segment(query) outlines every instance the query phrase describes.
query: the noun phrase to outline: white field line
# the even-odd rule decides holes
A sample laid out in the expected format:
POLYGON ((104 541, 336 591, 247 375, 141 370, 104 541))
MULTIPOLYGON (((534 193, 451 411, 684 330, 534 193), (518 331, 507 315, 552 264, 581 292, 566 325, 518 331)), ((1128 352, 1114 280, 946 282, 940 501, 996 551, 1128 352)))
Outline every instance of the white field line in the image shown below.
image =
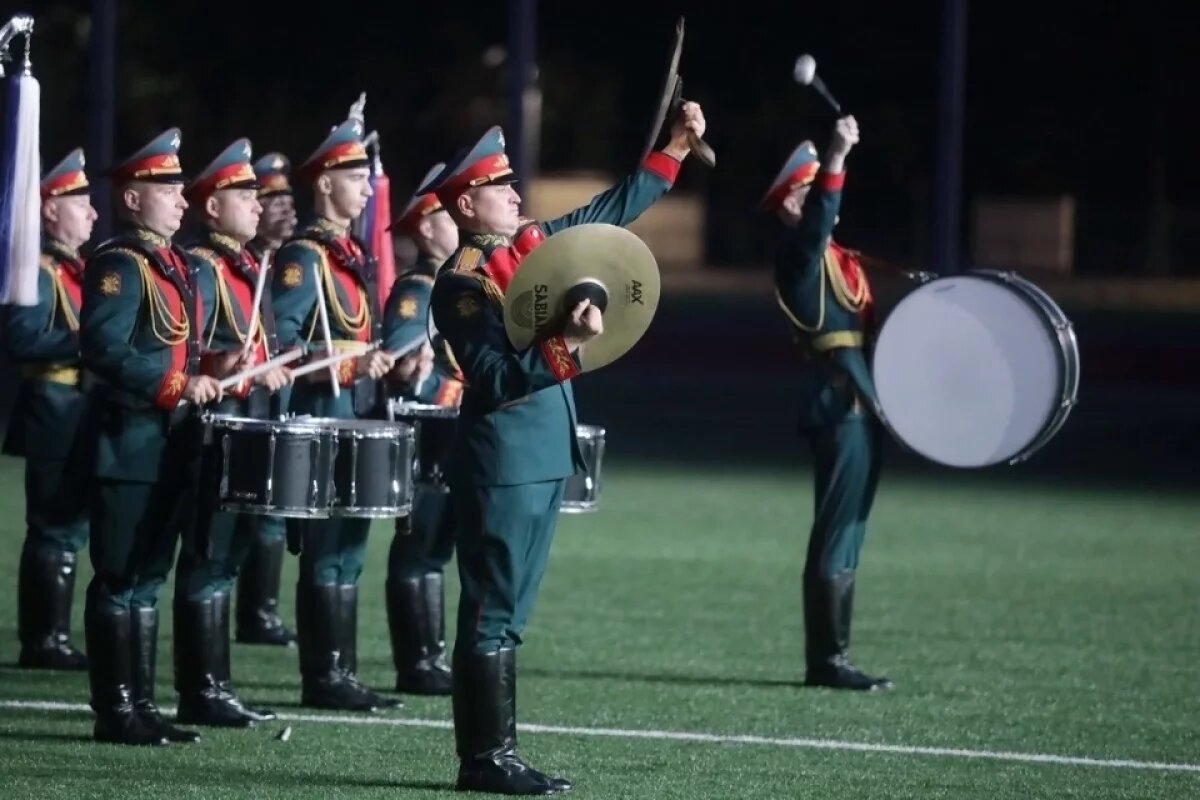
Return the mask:
MULTIPOLYGON (((948 758, 978 759, 1022 763, 1172 772, 1200 773, 1200 763, 1175 763, 1017 752, 840 741, 831 739, 787 738, 695 732, 601 728, 531 724, 519 724, 519 732, 625 739, 761 746, 788 749, 805 749, 948 758)), ((378 716, 350 716, 280 713, 278 721, 324 724, 428 728, 450 730, 453 724, 447 720, 418 719, 378 716)), ((0 709, 27 710, 67 713, 90 712, 88 705, 65 702, 0 700, 0 709)), ((164 706, 162 710, 170 715, 175 709, 164 706)))

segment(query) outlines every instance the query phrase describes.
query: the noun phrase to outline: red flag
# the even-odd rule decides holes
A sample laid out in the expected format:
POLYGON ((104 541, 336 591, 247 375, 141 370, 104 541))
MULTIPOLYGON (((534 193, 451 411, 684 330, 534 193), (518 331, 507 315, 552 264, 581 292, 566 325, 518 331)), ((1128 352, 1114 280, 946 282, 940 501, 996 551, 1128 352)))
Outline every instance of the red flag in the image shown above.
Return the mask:
POLYGON ((378 310, 381 315, 396 277, 396 269, 393 244, 388 228, 391 222, 390 183, 388 176, 381 169, 373 173, 371 181, 374 193, 368 211, 369 215, 367 235, 368 244, 376 261, 378 310))

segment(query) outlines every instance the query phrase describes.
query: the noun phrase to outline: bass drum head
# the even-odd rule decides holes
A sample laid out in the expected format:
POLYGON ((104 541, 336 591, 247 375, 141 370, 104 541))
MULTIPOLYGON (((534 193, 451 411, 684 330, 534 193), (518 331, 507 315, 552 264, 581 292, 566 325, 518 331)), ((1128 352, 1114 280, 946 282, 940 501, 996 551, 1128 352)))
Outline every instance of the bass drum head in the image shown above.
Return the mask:
POLYGON ((873 376, 887 426, 901 442, 928 459, 951 467, 974 468, 1010 461, 1026 451, 1059 417, 1064 404, 1065 352, 1052 320, 1024 289, 1010 286, 999 273, 964 274, 937 279, 916 289, 897 304, 880 331, 873 357, 873 376))

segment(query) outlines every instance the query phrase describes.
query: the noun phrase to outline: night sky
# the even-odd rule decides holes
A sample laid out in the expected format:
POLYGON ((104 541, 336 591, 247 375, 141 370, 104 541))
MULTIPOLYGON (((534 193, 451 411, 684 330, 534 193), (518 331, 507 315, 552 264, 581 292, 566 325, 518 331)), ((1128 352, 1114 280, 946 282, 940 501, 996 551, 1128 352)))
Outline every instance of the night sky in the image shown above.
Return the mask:
MULTIPOLYGON (((934 166, 941 2, 695 3, 611 0, 602 6, 542 0, 538 12, 538 58, 544 101, 542 171, 599 170, 612 174, 632 168, 643 144, 665 65, 675 17, 687 14, 687 37, 681 70, 686 96, 704 104, 720 166, 714 173, 689 165, 679 186, 706 195, 710 211, 709 256, 714 263, 739 264, 763 259, 765 226, 752 208, 787 153, 802 138, 824 139, 833 117, 817 96, 793 84, 790 70, 797 54, 811 51, 828 86, 863 127, 863 143, 852 156, 845 233, 884 256, 920 260, 934 166)), ((489 124, 506 123, 504 67, 488 64, 484 54, 507 39, 507 10, 504 2, 418 3, 337 2, 306 16, 295 3, 123 0, 119 4, 117 156, 124 154, 170 124, 184 129, 183 165, 194 172, 236 136, 251 136, 257 150, 282 149, 296 161, 306 157, 362 89, 368 92, 367 124, 380 132, 397 203, 430 164, 477 137, 489 124)), ((1192 84, 1200 68, 1192 36, 1194 14, 1162 3, 975 3, 969 12, 963 195, 1075 196, 1079 199, 1078 267, 1085 272, 1137 272, 1143 265, 1151 199, 1160 194, 1175 206, 1172 250, 1175 272, 1200 272, 1200 166, 1192 84)), ((43 156, 47 161, 88 140, 87 3, 4 2, 4 17, 25 9, 38 19, 33 63, 43 86, 43 156)))

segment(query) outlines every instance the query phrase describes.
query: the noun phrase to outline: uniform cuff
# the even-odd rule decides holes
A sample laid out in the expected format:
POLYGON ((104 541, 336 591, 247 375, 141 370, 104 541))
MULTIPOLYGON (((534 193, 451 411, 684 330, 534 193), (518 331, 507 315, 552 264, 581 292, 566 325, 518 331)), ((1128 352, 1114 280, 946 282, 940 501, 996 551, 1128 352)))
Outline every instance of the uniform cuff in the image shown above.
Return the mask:
POLYGON ((523 258, 544 241, 546 237, 538 222, 534 220, 526 223, 521 226, 513 240, 512 248, 519 258, 523 258))
POLYGON ((455 379, 446 378, 443 382, 435 398, 435 403, 440 406, 447 407, 458 407, 461 402, 463 384, 455 379))
POLYGON ((818 178, 818 182, 821 188, 827 191, 841 191, 844 185, 846 173, 844 171, 836 173, 822 172, 818 178))
POLYGON ((154 401, 157 408, 168 411, 173 410, 177 407, 187 384, 187 377, 182 371, 172 370, 167 373, 159 387, 154 401))
POLYGON ((561 383, 578 375, 581 371, 578 363, 569 350, 564 339, 561 335, 544 340, 540 345, 543 355, 547 361, 557 381, 561 383))
POLYGON ((348 388, 353 386, 357 373, 358 367, 358 357, 352 357, 339 362, 337 366, 339 384, 344 388, 348 388))
POLYGON ((673 185, 677 178, 681 167, 681 162, 661 151, 650 152, 643 163, 643 168, 673 185))

